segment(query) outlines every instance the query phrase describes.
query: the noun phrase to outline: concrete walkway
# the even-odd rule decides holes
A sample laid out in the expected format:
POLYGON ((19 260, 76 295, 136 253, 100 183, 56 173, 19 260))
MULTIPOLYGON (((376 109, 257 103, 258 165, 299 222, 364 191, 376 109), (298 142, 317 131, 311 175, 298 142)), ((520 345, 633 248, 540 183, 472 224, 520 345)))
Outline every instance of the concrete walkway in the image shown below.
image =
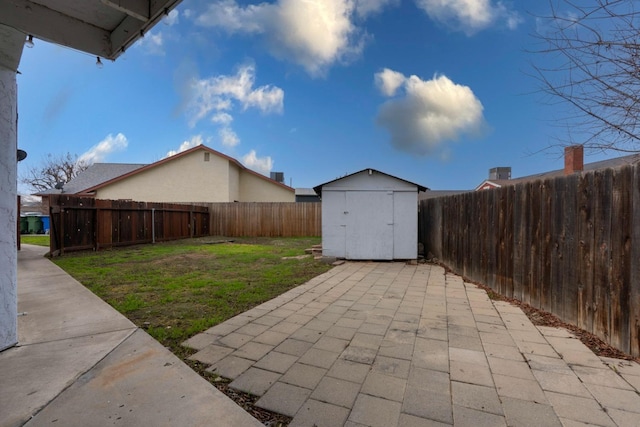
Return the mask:
POLYGON ((43 256, 47 249, 24 244, 18 256, 18 311, 24 314, 19 317, 19 345, 0 353, 0 426, 131 426, 257 426, 262 425, 207 382, 165 348, 43 256))
POLYGON ((233 380, 230 387, 261 396, 256 405, 294 417, 291 426, 404 426, 584 426, 640 426, 640 365, 623 361, 599 358, 566 330, 534 326, 519 308, 503 302, 490 301, 485 292, 436 266, 395 263, 346 263, 277 298, 191 338, 184 345, 200 350, 191 358, 211 365, 210 370, 233 380))

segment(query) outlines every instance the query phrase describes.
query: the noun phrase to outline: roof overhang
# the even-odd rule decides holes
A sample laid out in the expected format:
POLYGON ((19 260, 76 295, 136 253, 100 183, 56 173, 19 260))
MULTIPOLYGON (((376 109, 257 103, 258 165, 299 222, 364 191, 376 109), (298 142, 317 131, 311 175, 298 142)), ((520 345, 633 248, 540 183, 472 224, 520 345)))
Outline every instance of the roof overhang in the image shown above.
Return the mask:
POLYGON ((172 9, 179 4, 181 0, 0 0, 0 23, 40 39, 65 46, 104 58, 114 60, 140 38, 147 31, 172 9))
POLYGON ((400 181, 402 181, 417 187, 418 192, 424 192, 430 189, 429 188, 397 177, 380 171, 372 168, 367 168, 360 171, 329 181, 314 187, 313 188, 316 194, 320 196, 322 192, 322 187, 328 184, 330 184, 355 175, 363 173, 367 173, 370 175, 373 173, 384 175, 400 181))

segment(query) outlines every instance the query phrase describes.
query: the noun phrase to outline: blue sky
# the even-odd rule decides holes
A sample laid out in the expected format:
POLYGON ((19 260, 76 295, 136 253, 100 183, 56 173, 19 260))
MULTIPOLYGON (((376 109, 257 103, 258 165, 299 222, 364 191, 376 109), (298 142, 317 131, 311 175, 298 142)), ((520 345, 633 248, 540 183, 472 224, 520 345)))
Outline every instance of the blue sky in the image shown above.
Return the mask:
MULTIPOLYGON (((541 103, 530 62, 548 60, 527 52, 535 48, 536 17, 547 12, 547 1, 440 0, 281 0, 260 3, 237 0, 186 0, 115 62, 106 61, 100 70, 94 57, 35 39, 35 47, 23 51, 18 80, 19 144, 30 156, 19 165, 19 173, 38 163, 48 154, 73 153, 90 162, 149 163, 200 143, 231 156, 258 172, 281 171, 293 187, 310 187, 370 167, 434 189, 472 189, 486 178, 491 167, 510 166, 515 177, 564 167, 558 151, 540 151, 564 136, 555 121, 559 107, 541 103)), ((601 154, 584 159, 589 162, 606 158, 601 154)))

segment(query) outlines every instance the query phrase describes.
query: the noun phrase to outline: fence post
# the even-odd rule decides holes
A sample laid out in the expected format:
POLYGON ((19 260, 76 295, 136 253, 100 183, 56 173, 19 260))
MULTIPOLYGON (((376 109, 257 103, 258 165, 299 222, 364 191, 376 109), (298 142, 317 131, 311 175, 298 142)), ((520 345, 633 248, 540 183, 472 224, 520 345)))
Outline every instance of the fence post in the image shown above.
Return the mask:
POLYGON ((152 213, 152 243, 155 243, 155 208, 153 208, 151 209, 152 213))

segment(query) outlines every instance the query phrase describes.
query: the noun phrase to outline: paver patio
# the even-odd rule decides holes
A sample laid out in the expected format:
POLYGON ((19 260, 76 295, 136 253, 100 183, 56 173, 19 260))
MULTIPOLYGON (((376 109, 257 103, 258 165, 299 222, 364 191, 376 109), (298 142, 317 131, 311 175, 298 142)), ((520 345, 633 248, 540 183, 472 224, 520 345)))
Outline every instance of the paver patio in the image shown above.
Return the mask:
POLYGON ((261 396, 257 406, 294 417, 291 426, 435 426, 439 425, 474 426, 578 426, 586 423, 604 426, 640 426, 640 364, 598 357, 566 330, 534 326, 520 309, 507 303, 490 300, 484 291, 437 266, 424 264, 348 262, 278 297, 191 338, 183 344, 199 351, 190 358, 211 365, 209 370, 232 380, 231 387, 261 396))

